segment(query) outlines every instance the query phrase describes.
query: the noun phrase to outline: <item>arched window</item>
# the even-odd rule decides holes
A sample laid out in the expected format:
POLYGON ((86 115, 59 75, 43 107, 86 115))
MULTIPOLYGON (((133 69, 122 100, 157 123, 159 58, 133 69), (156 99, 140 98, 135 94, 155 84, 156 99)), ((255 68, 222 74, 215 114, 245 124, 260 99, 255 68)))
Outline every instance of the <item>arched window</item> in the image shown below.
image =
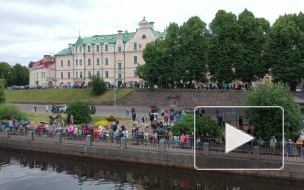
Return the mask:
POLYGON ((88 52, 90 52, 90 45, 88 45, 88 52))
POLYGON ((146 39, 146 35, 144 33, 142 36, 142 39, 146 39))
POLYGON ((79 46, 79 51, 82 52, 82 46, 79 46))
POLYGON ((135 41, 134 46, 134 50, 138 49, 137 48, 137 43, 135 41))

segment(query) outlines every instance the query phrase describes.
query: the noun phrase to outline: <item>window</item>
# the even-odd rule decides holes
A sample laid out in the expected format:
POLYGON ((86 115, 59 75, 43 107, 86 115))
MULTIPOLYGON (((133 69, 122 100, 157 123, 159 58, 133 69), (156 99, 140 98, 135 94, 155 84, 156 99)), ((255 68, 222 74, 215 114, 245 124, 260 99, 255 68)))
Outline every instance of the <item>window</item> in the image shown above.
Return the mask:
POLYGON ((118 70, 122 70, 122 64, 120 63, 118 63, 118 70))
POLYGON ((61 72, 61 79, 63 79, 63 72, 61 72))
POLYGON ((80 71, 80 78, 82 78, 82 71, 80 71))
POLYGON ((134 77, 137 77, 137 70, 134 70, 134 77))
POLYGON ((70 66, 70 60, 68 60, 68 66, 70 66))
POLYGON ((36 79, 38 79, 38 73, 37 71, 36 79))
POLYGON ((121 79, 122 78, 122 74, 120 73, 118 73, 118 79, 121 79))
POLYGON ((105 51, 108 51, 108 44, 105 44, 105 51))
POLYGON ((137 56, 134 56, 134 63, 137 63, 137 56))
POLYGON ((75 48, 75 52, 77 53, 77 45, 75 48))
POLYGON ((108 78, 108 71, 105 71, 105 78, 108 78))
POLYGON ((79 49, 81 53, 82 51, 82 46, 79 46, 79 49))
POLYGON ((61 60, 61 67, 63 67, 63 60, 61 60))
POLYGON ((78 66, 78 59, 76 59, 76 66, 78 66))
POLYGON ((88 46, 88 51, 89 53, 91 48, 89 44, 88 46))
POLYGON ((78 72, 76 72, 76 78, 78 78, 78 72))
POLYGON ((134 46, 134 50, 138 49, 137 48, 137 43, 135 41, 134 46))
POLYGON ((121 52, 121 47, 118 47, 118 52, 121 52))
POLYGON ((89 57, 88 62, 88 66, 91 66, 91 59, 89 57))
POLYGON ((100 59, 98 58, 96 59, 97 65, 100 65, 100 59))
POLYGON ((105 65, 108 65, 108 58, 105 58, 105 65))
POLYGON ((70 78, 70 72, 68 72, 68 78, 70 78))
POLYGON ((88 77, 91 77, 91 71, 88 71, 88 77))
POLYGON ((97 71, 97 76, 100 77, 100 71, 97 71))
POLYGON ((41 78, 43 78, 43 72, 41 72, 41 78))
POLYGON ((142 39, 146 39, 146 35, 144 33, 142 36, 142 39))
POLYGON ((97 52, 99 52, 99 45, 97 45, 96 48, 97 52))
POLYGON ((82 63, 82 59, 79 59, 79 64, 81 67, 82 63))

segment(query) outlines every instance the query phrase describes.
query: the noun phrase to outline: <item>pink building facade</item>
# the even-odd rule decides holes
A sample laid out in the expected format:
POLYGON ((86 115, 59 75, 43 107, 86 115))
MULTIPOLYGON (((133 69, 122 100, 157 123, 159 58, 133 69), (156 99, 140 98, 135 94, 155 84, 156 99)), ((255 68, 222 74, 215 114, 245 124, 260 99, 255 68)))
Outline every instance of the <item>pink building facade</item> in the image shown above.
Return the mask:
POLYGON ((86 86, 90 80, 90 77, 94 75, 98 75, 104 79, 109 85, 114 83, 119 86, 124 82, 129 83, 141 82, 137 75, 136 66, 145 64, 142 55, 143 50, 148 43, 154 43, 156 39, 160 38, 161 39, 165 37, 165 32, 159 32, 154 30, 154 23, 146 21, 145 18, 139 22, 139 28, 134 32, 123 31, 119 30, 117 34, 107 35, 97 35, 90 37, 86 37, 82 38, 79 36, 75 44, 69 44, 69 48, 62 50, 55 55, 56 61, 56 73, 55 77, 57 86, 73 86, 75 83, 82 84, 84 81, 86 86))

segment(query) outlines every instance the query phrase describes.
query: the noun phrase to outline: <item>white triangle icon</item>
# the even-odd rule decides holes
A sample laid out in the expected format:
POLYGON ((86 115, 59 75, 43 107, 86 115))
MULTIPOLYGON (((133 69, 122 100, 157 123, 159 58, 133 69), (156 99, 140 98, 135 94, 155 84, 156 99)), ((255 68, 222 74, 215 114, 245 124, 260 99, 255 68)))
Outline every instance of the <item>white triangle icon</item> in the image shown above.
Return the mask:
POLYGON ((228 153, 238 147, 254 139, 254 137, 243 132, 244 131, 239 130, 232 126, 227 123, 226 122, 225 133, 226 140, 225 147, 225 153, 228 153))

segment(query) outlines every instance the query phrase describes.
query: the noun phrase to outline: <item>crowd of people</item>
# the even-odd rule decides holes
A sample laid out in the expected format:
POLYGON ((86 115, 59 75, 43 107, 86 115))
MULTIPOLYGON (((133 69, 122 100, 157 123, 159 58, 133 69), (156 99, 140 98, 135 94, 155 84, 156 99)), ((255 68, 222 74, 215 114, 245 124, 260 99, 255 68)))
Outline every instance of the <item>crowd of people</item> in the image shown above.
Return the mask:
MULTIPOLYGON (((135 108, 131 108, 131 113, 133 124, 130 130, 129 130, 117 120, 108 126, 85 124, 84 123, 80 126, 76 126, 71 119, 71 124, 66 124, 64 120, 56 121, 52 117, 50 123, 44 121, 36 124, 33 119, 28 121, 12 119, 4 120, 0 125, 0 130, 8 128, 20 132, 34 131, 38 135, 46 137, 53 137, 55 133, 61 133, 75 139, 85 138, 86 135, 92 135, 95 141, 103 141, 120 142, 121 137, 125 137, 128 139, 133 139, 135 143, 156 144, 158 143, 160 139, 166 139, 169 145, 174 147, 191 148, 194 144, 194 134, 189 134, 183 133, 178 136, 174 136, 171 129, 174 127, 174 124, 182 119, 185 113, 174 112, 173 108, 161 110, 153 106, 148 112, 148 116, 136 116, 135 108)), ((291 156, 297 155, 302 156, 304 151, 303 145, 304 143, 304 127, 300 132, 299 138, 294 142, 290 139, 280 142, 276 140, 275 135, 270 141, 264 140, 260 137, 254 137, 253 141, 244 145, 245 146, 257 146, 263 149, 268 149, 271 153, 275 154, 279 153, 280 147, 284 146, 286 155, 291 156)), ((225 132, 223 132, 222 138, 219 139, 211 138, 208 133, 202 134, 196 134, 196 139, 197 147, 203 149, 205 141, 212 145, 225 145, 225 132)), ((216 110, 218 125, 220 129, 223 125, 223 118, 218 109, 216 110)), ((248 134, 252 134, 255 128, 253 123, 251 123, 246 130, 248 134)), ((239 115, 239 128, 243 131, 243 117, 239 115)), ((204 109, 200 109, 196 114, 202 117, 206 114, 204 109)), ((126 109, 126 116, 130 116, 130 110, 126 109)))

